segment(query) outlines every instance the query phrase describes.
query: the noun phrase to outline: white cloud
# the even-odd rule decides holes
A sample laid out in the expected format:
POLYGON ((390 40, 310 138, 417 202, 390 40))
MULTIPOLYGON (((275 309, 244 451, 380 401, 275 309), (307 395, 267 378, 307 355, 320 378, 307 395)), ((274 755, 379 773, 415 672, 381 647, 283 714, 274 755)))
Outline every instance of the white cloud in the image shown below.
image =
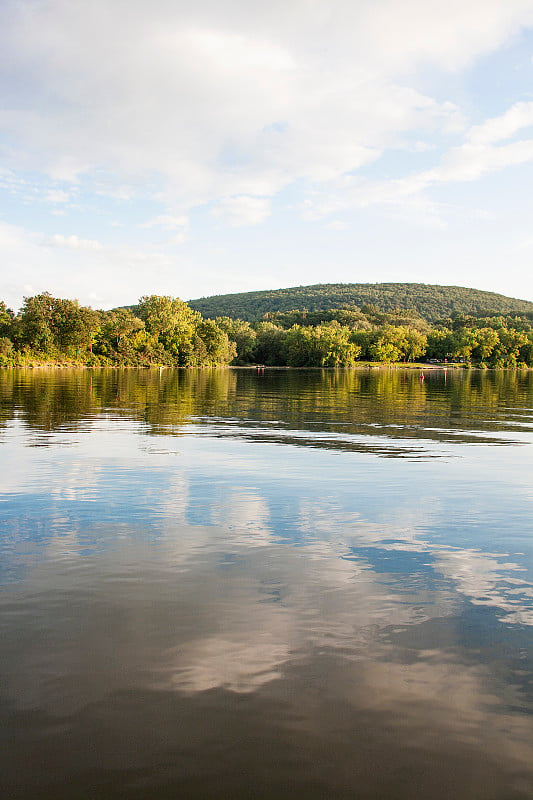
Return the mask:
MULTIPOLYGON (((306 218, 328 217, 350 222, 346 235, 337 238, 338 280, 350 280, 354 274, 347 248, 363 244, 346 213, 374 207, 384 215, 381 239, 394 248, 387 226, 390 221, 416 223, 434 231, 445 227, 454 201, 440 202, 433 188, 471 180, 533 159, 529 133, 533 104, 509 93, 508 110, 471 128, 470 116, 483 120, 459 71, 508 44, 533 25, 533 0, 357 0, 275 0, 261 4, 235 0, 199 0, 194 5, 180 0, 121 0, 74 3, 63 0, 5 0, 0 37, 2 160, 0 187, 19 207, 12 213, 30 230, 46 229, 45 220, 30 221, 38 199, 40 214, 68 213, 64 230, 82 230, 86 237, 54 239, 55 226, 45 232, 51 243, 22 231, 16 271, 3 280, 4 291, 21 292, 22 281, 48 290, 76 295, 93 291, 85 272, 103 276, 107 304, 127 302, 118 291, 160 291, 184 296, 306 281, 323 279, 323 264, 332 262, 317 246, 305 259, 299 252, 303 227, 285 225, 280 216, 303 207, 306 218), (250 254, 234 246, 240 227, 265 222, 273 211, 272 226, 282 235, 269 239, 256 275, 249 272, 250 254), (106 245, 111 225, 124 226, 124 242, 139 240, 139 228, 158 229, 159 241, 151 245, 106 245), (392 174, 394 179, 363 179, 363 174, 392 174), (192 230, 186 219, 200 205, 192 230)), ((403 259, 372 244, 364 263, 394 260, 398 279, 408 280, 412 257, 403 259)), ((504 96, 487 83, 491 109, 504 96)), ((421 248, 419 239, 410 243, 414 254, 421 248)), ((6 242, 5 261, 14 255, 6 242)))
POLYGON ((187 229, 189 225, 189 218, 185 215, 181 215, 177 216, 167 214, 163 215, 160 215, 147 221, 140 226, 144 228, 160 227, 168 231, 172 231, 180 228, 187 229))
POLYGON ((339 231, 344 231, 349 227, 347 223, 340 220, 333 220, 325 226, 329 229, 339 231))
POLYGON ((53 190, 49 190, 45 196, 45 201, 51 203, 56 204, 61 203, 67 203, 70 199, 70 193, 63 190, 55 189, 53 190))
MULTIPOLYGON (((0 119, 9 136, 21 142, 10 153, 12 165, 44 168, 49 175, 69 181, 104 170, 113 177, 102 191, 113 194, 121 184, 159 174, 168 193, 187 207, 236 195, 272 195, 299 178, 329 181, 374 159, 402 132, 448 128, 458 124, 457 109, 448 103, 440 103, 403 84, 401 78, 423 61, 445 69, 458 69, 498 45, 533 19, 532 0, 494 0, 442 3, 423 0, 311 3, 306 0, 274 1, 265 8, 243 2, 183 4, 157 0, 149 6, 136 0, 71 5, 63 0, 47 0, 39 5, 12 2, 2 36, 3 63, 18 77, 17 90, 8 91, 0 119)), ((254 225, 258 214, 249 214, 254 225)))
POLYGON ((188 292, 191 269, 185 262, 154 248, 140 249, 123 244, 112 246, 71 235, 56 234, 51 237, 0 222, 0 251, 4 268, 0 276, 0 298, 13 308, 19 308, 23 296, 28 296, 44 291, 50 291, 54 296, 76 298, 95 307, 120 305, 135 301, 144 294, 153 293, 189 296, 188 292))
POLYGON ((533 139, 514 142, 502 146, 486 145, 480 145, 467 143, 450 151, 440 167, 419 176, 419 180, 429 185, 433 183, 456 181, 468 181, 475 180, 491 172, 533 161, 533 139))
POLYGON ((186 240, 186 236, 184 232, 182 232, 177 234, 172 237, 171 238, 169 243, 172 244, 176 244, 180 245, 184 243, 186 240))
POLYGON ((502 115, 488 120, 481 124, 472 128, 469 133, 468 138, 473 145, 481 145, 494 144, 510 137, 523 128, 533 126, 533 102, 517 102, 502 115))
POLYGON ((246 225, 254 225, 259 223, 266 219, 270 213, 270 202, 268 198, 254 197, 243 195, 239 196, 224 198, 217 206, 213 212, 217 217, 221 217, 231 225, 236 227, 246 225))
MULTIPOLYGON (((338 180, 323 189, 317 188, 308 198, 303 207, 304 215, 311 220, 355 208, 364 208, 375 205, 389 206, 395 212, 417 223, 429 220, 438 227, 446 224, 441 217, 442 206, 430 201, 424 194, 429 189, 440 184, 468 182, 477 180, 490 173, 533 161, 533 139, 520 140, 499 144, 523 128, 533 125, 533 103, 518 103, 499 116, 488 120, 482 125, 474 126, 465 133, 464 143, 447 151, 436 167, 399 178, 377 181, 366 180, 356 175, 343 176, 338 180)), ((483 218, 489 218, 488 214, 472 208, 471 214, 483 218)))
POLYGON ((56 234, 46 240, 45 242, 48 246, 66 248, 76 250, 101 250, 101 244, 97 241, 93 240, 83 239, 75 235, 65 236, 60 234, 56 234))

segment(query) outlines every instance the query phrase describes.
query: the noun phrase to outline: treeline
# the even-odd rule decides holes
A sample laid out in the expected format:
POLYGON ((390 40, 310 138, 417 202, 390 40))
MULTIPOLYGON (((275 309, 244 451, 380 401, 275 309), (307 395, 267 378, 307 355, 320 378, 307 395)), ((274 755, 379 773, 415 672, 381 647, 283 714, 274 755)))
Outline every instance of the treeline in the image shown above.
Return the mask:
POLYGON ((269 315, 271 319, 253 324, 223 316, 216 319, 237 347, 236 363, 262 363, 268 366, 319 367, 353 367, 357 362, 366 361, 385 363, 423 361, 456 362, 491 368, 533 366, 533 323, 527 316, 461 317, 440 321, 434 328, 415 314, 386 314, 369 308, 365 314, 363 310, 339 310, 338 319, 330 319, 314 325, 308 321, 315 316, 298 311, 289 314, 269 315), (287 327, 294 316, 300 320, 287 327))
POLYGON ((136 307, 101 311, 82 306, 75 300, 53 298, 48 292, 27 298, 17 315, 0 300, 0 363, 15 364, 33 361, 59 361, 69 360, 90 365, 110 365, 139 366, 162 365, 189 367, 220 366, 229 364, 236 355, 235 345, 217 323, 203 317, 178 298, 152 295, 142 297, 136 307))
POLYGON ((533 366, 533 314, 477 316, 456 315, 431 325, 414 310, 384 312, 372 304, 311 312, 304 310, 269 313, 261 321, 253 323, 228 316, 206 319, 180 299, 166 296, 143 296, 135 307, 101 311, 79 305, 75 300, 59 299, 44 293, 25 299, 22 309, 16 314, 0 301, 0 364, 13 365, 33 362, 70 362, 97 365, 204 367, 257 364, 297 367, 352 367, 364 361, 387 363, 423 361, 458 362, 495 368, 533 366))
POLYGON ((293 309, 306 309, 310 312, 375 305, 384 312, 391 313, 403 312, 413 309, 428 321, 434 323, 441 318, 456 315, 488 316, 494 314, 524 314, 533 312, 533 303, 490 292, 463 287, 432 285, 413 283, 350 283, 346 284, 321 284, 280 289, 220 295, 191 300, 189 305, 207 317, 228 316, 253 322, 261 320, 265 314, 275 312, 289 312, 293 309))

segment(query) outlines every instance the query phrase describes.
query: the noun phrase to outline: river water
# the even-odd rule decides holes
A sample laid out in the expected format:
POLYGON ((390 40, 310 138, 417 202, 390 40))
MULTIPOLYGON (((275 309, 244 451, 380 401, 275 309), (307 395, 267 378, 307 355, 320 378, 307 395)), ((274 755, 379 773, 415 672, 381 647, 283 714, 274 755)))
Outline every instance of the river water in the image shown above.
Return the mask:
POLYGON ((169 800, 173 798, 306 798, 516 800, 533 796, 533 372, 430 371, 422 383, 416 370, 305 371, 232 369, 216 371, 142 370, 4 370, 0 372, 0 721, 4 795, 11 800, 169 800))

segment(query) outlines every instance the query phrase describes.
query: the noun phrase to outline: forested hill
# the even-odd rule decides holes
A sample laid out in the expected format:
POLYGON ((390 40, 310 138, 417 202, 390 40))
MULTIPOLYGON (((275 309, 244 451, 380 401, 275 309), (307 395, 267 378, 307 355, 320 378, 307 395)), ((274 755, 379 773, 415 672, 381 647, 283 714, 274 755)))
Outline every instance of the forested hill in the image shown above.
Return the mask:
POLYGON ((274 290, 220 295, 190 300, 189 305, 206 317, 212 318, 226 316, 251 321, 260 319, 268 312, 295 310, 322 311, 344 307, 374 305, 384 312, 413 309, 430 322, 457 314, 480 315, 518 313, 533 313, 533 303, 498 294, 469 288, 409 283, 358 283, 354 284, 321 284, 274 290))

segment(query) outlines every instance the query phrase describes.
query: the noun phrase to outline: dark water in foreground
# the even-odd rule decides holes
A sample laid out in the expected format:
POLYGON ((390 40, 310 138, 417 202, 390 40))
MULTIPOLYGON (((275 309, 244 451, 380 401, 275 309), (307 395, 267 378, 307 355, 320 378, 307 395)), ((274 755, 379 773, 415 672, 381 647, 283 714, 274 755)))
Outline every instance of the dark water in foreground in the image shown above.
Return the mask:
POLYGON ((533 797, 533 373, 430 373, 422 385, 412 372, 166 371, 31 372, 0 371, 0 725, 3 795, 11 800, 223 798, 337 798, 510 800, 533 797))

